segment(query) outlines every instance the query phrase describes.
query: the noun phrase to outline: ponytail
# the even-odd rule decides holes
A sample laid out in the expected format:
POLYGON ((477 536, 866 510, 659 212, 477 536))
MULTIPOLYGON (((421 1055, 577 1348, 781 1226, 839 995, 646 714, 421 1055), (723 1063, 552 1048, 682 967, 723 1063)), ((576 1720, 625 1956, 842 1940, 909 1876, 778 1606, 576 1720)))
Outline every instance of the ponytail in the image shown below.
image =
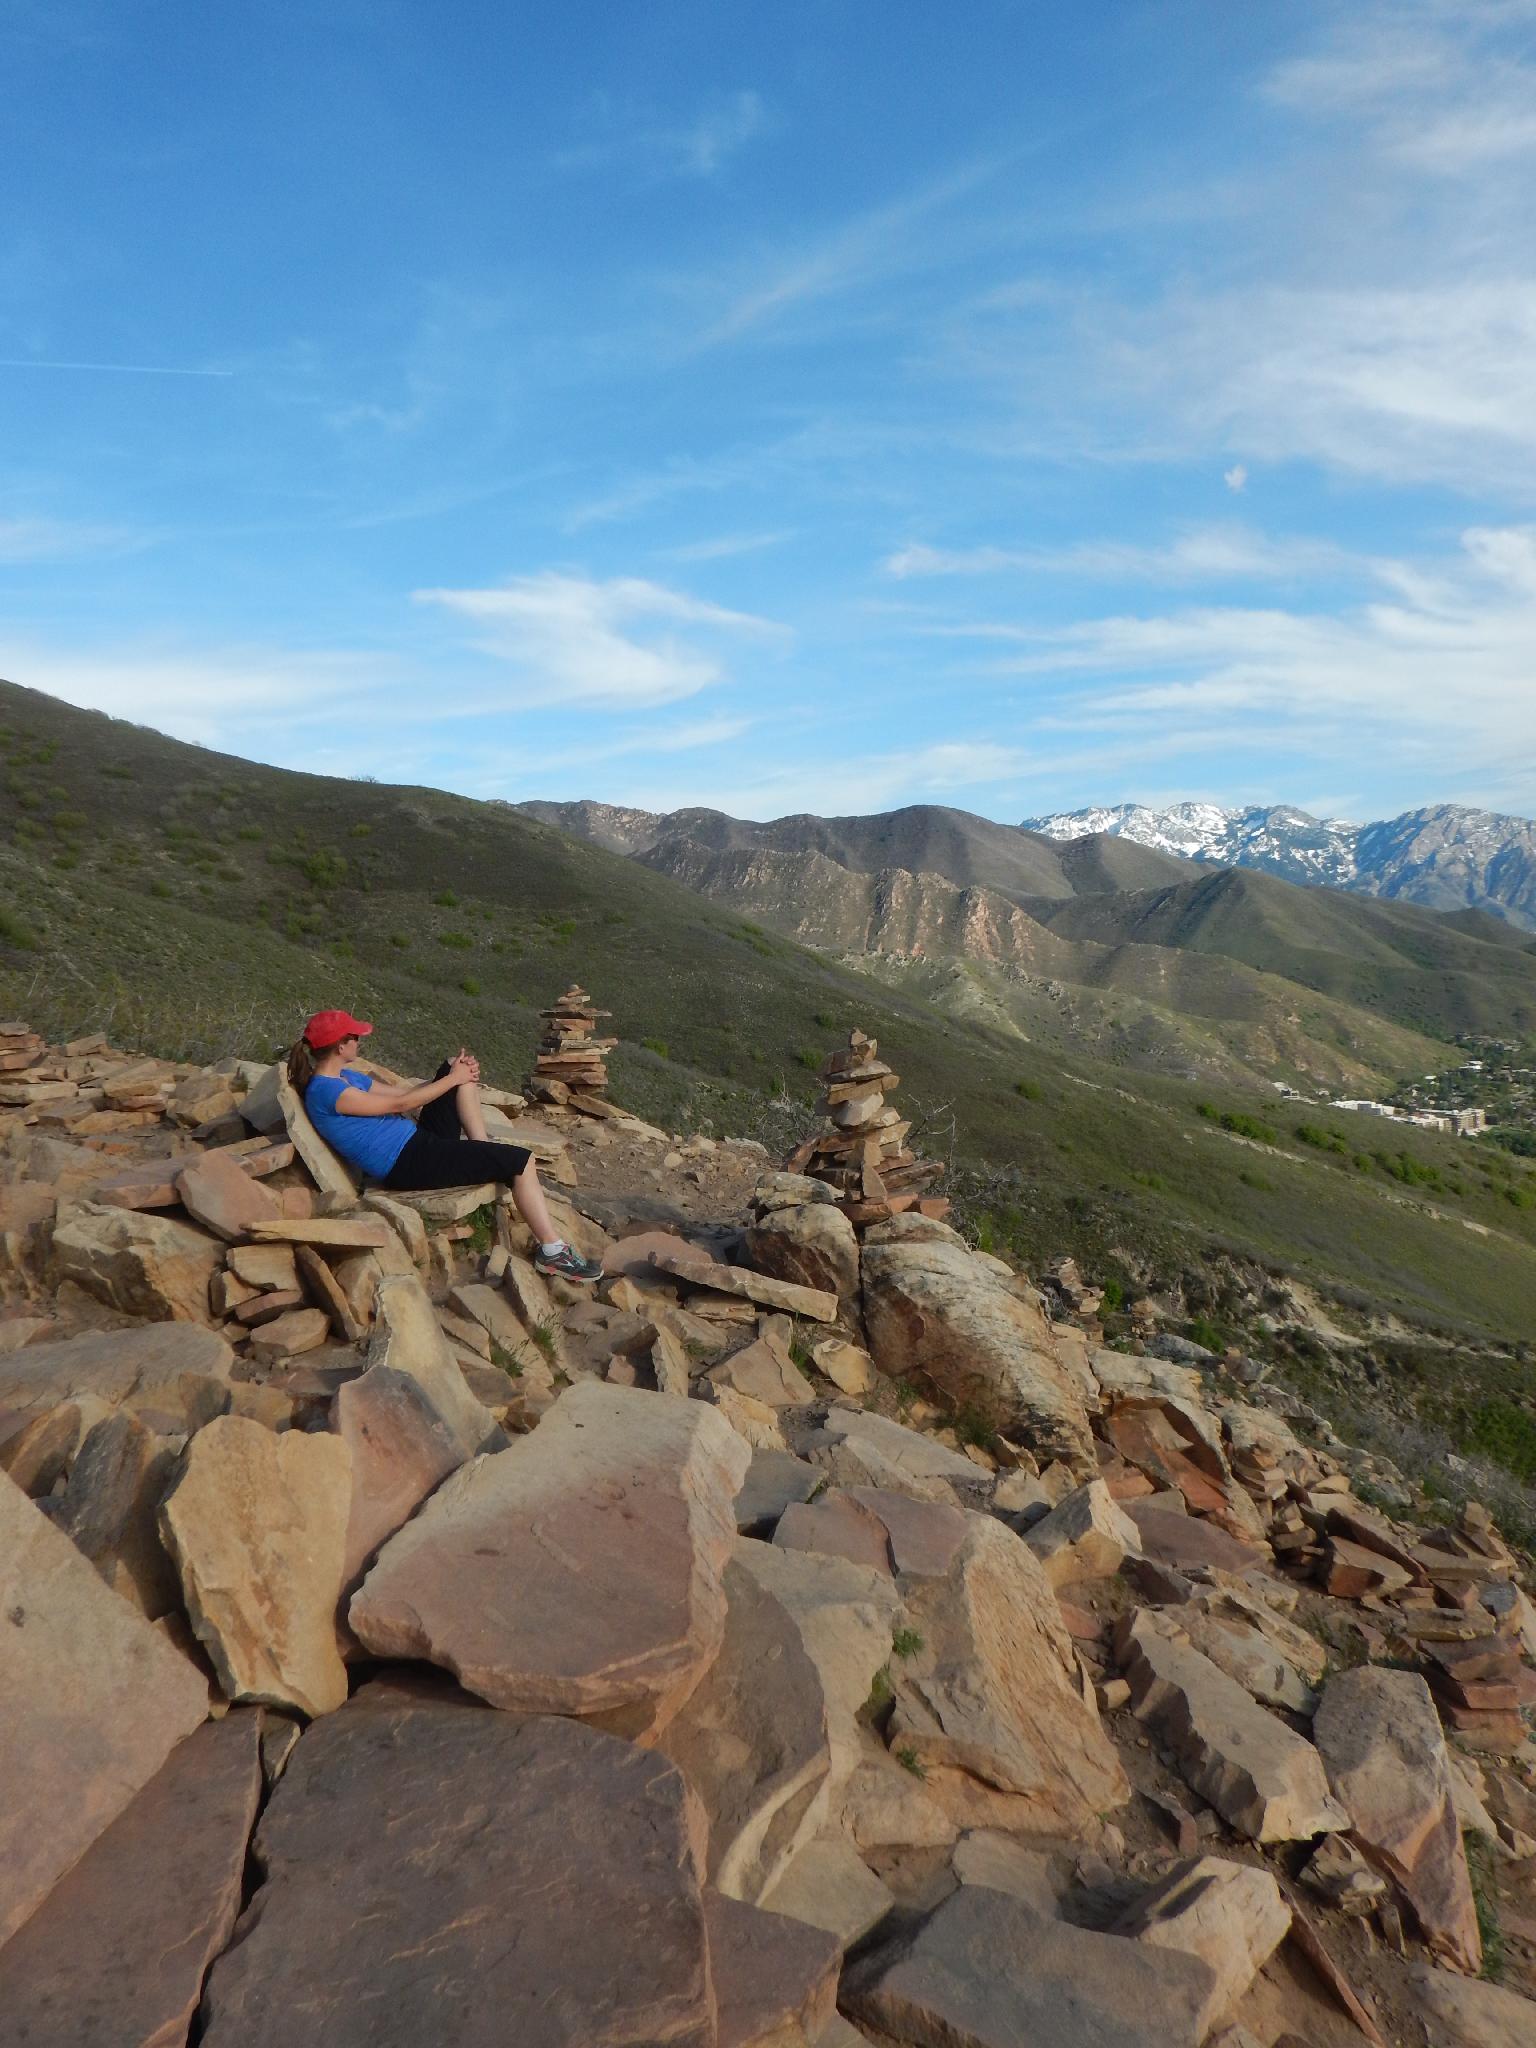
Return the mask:
POLYGON ((302 1035, 290 1047, 287 1057, 287 1077, 302 1103, 309 1083, 318 1071, 314 1050, 302 1035))

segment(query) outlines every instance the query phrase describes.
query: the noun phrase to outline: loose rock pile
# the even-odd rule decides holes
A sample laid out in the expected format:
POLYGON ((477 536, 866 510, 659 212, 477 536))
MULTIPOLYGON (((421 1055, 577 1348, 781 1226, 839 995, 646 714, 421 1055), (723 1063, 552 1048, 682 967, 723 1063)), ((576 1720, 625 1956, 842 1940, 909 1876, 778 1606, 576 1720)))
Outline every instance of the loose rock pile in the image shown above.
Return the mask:
POLYGON ((901 1078, 878 1057, 878 1042, 854 1029, 846 1047, 830 1055, 820 1071, 824 1089, 817 1110, 829 1118, 831 1127, 796 1149, 785 1170, 822 1181, 837 1191, 838 1205, 859 1229, 912 1209, 936 1220, 950 1212, 948 1199, 922 1193, 943 1173, 940 1163, 920 1161, 905 1145, 911 1126, 887 1100, 901 1078))
POLYGON ((975 2048, 1396 2043, 1462 2048, 1535 2039, 1536 1755, 1523 1716, 1536 1697, 1536 1618, 1515 1556, 1476 1507, 1447 1529, 1408 1526, 1353 1493, 1347 1446, 1304 1439, 1300 1403, 1151 1326, 1136 1356, 1106 1347, 1093 1290, 1062 1264, 1045 1296, 917 1205, 861 1224, 825 1179, 775 1172, 741 1146, 733 1212, 696 1225, 623 1179, 673 1142, 631 1120, 511 1126, 561 1172, 560 1227, 605 1265, 592 1295, 537 1275, 526 1234, 489 1187, 410 1197, 356 1191, 273 1072, 40 1045, 12 1047, 73 1091, 0 1108, 0 1723, 28 1768, 0 1773, 0 2042, 264 2044, 698 2044, 698 2048, 975 2048), (1506 1918, 1506 1987, 1488 1987, 1464 1828, 1495 1872, 1506 1918), (102 1113, 149 1120, 81 1131, 102 1113))
POLYGON ((618 1043, 617 1039, 591 1036, 598 1021, 612 1013, 592 1007, 587 992, 573 983, 552 1007, 539 1013, 546 1023, 526 1093, 535 1100, 597 1117, 616 1113, 604 1097, 609 1077, 603 1055, 618 1043))

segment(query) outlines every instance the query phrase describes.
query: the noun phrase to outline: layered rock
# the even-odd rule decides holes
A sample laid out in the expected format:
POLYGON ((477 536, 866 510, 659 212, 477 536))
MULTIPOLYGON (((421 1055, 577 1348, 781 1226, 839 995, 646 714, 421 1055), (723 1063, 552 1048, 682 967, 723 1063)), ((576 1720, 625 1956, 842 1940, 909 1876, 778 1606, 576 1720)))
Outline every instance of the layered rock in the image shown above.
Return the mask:
POLYGON ((856 1296, 859 1282, 859 1248, 852 1224, 843 1212, 830 1204, 813 1202, 797 1206, 781 1206, 759 1216, 744 1233, 743 1256, 759 1272, 806 1287, 823 1290, 844 1299, 856 1296))
POLYGON ((892 1668, 896 1704, 890 1732, 891 1748, 924 1768, 929 1790, 966 1826, 997 1826, 1021 1832, 1091 1835, 1102 1816, 1128 1799, 1129 1788, 1114 1750, 1079 1686, 1076 1662, 1052 1589, 1036 1557, 1019 1538, 996 1521, 973 1515, 964 1544, 945 1576, 910 1582, 906 1590, 906 1619, 921 1645, 892 1668))
POLYGON ((564 1392, 533 1435, 461 1469, 442 1485, 419 1515, 388 1543, 349 1606, 350 1623, 361 1641, 380 1655, 427 1658, 455 1672, 470 1689, 497 1705, 523 1711, 612 1716, 625 1733, 655 1734, 686 1699, 718 1653, 725 1626, 724 1567, 735 1538, 733 1503, 750 1461, 750 1450, 717 1413, 701 1403, 662 1400, 643 1392, 584 1382, 564 1392))
POLYGON ((844 1980, 843 2009, 887 2039, 940 2044, 945 2048, 1014 2048, 1037 2041, 1061 2048, 1196 2048, 1213 1990, 1213 1972, 1196 1957, 1070 1926, 988 1886, 965 1884, 917 1927, 860 1961, 844 1980))
POLYGON ((1125 1619, 1115 1640, 1130 1685, 1133 1708, 1175 1752, 1184 1778, 1236 1829, 1258 1843, 1303 1840, 1347 1825, 1345 1810, 1330 1796, 1321 1758, 1314 1747, 1254 1701, 1247 1691, 1196 1650, 1165 1614, 1145 1609, 1125 1619))
POLYGON ((72 1281, 121 1313, 159 1320, 206 1322, 210 1317, 209 1285, 223 1258, 219 1240, 168 1216, 86 1203, 61 1215, 53 1233, 53 1270, 58 1281, 72 1281))
POLYGON ((1057 1355, 1047 1320, 1036 1303, 971 1252, 956 1233, 925 1218, 902 1217, 869 1232, 862 1256, 863 1309, 872 1353, 881 1371, 895 1378, 920 1371, 958 1408, 980 1417, 1008 1439, 1029 1446, 1041 1460, 1061 1459, 1088 1475, 1095 1468, 1089 1424, 1081 1391, 1057 1355))
POLYGON ((1140 1902, 1118 1930, 1146 1945, 1195 1956, 1210 1968, 1214 1982, 1199 2019, 1200 2036, 1235 2006, 1289 1930, 1293 1916, 1273 1875, 1266 1870, 1207 1855, 1176 1868, 1140 1902))
POLYGON ((585 990, 573 983, 551 1007, 538 1013, 545 1024, 526 1092, 532 1099, 597 1115, 612 1111, 603 1099, 609 1078, 603 1055, 617 1044, 617 1039, 592 1036, 598 1020, 612 1013, 593 1007, 585 990))
POLYGON ((905 1144, 912 1125, 886 1100, 900 1079, 878 1056, 878 1043, 855 1029, 844 1048, 830 1055, 821 1070, 823 1091, 817 1108, 829 1119, 829 1127, 797 1148, 787 1164, 789 1173, 812 1177, 830 1185, 848 1220, 862 1227, 913 1209, 936 1218, 949 1212, 948 1199, 924 1193, 941 1176, 941 1164, 920 1160, 905 1144))
POLYGON ((1333 1790, 1347 1813, 1351 1837, 1367 1858, 1393 1881, 1407 1903, 1432 1954, 1453 1967, 1476 1975, 1483 1949, 1454 1799, 1446 1744, 1428 1688, 1418 1673, 1362 1666, 1336 1674, 1325 1687, 1312 1728, 1333 1790))
POLYGON ((208 1698, 204 1679, 137 1610, 108 1588, 87 1559, 8 1478, 0 1477, 0 1717, 9 1756, 25 1764, 0 1773, 0 1943, 4 1943, 158 1771, 176 1745, 206 1718, 208 1698))
POLYGON ((86 2048, 159 2047, 186 2041, 209 1963, 225 1948, 240 1908, 248 1843, 262 1789, 261 1714, 237 1712, 193 1732, 48 1895, 0 1955, 4 1992, 0 2030, 8 2041, 86 2048))
POLYGON ((257 1422, 230 1415, 210 1424, 191 1443, 180 1479, 162 1509, 162 1529, 181 1576, 188 1612, 228 1698, 291 1707, 309 1716, 330 1712, 347 1698, 346 1674, 336 1642, 335 1619, 344 1571, 351 1480, 349 1448, 340 1437, 290 1432, 277 1436, 257 1422))
POLYGON ((626 1743, 566 1720, 514 1717, 459 1707, 353 1706, 311 1730, 290 1760, 256 1836, 263 1883, 209 1979, 202 2012, 205 2048, 324 2039, 332 2048, 416 2048, 441 2038, 448 2015, 456 2048, 706 2048, 718 2044, 702 1884, 703 1821, 679 1771, 626 1743))

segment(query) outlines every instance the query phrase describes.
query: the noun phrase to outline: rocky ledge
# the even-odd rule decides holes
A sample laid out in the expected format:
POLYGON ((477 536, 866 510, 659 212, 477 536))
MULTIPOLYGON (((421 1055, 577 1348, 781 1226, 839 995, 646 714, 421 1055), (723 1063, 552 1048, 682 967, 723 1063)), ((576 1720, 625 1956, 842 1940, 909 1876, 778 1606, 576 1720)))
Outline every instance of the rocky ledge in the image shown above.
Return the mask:
POLYGON ((495 1122, 538 1152, 564 1230, 605 1268, 592 1294, 539 1278, 525 1231, 494 1187, 409 1198, 359 1190, 274 1071, 233 1060, 192 1070, 85 1040, 52 1048, 17 1024, 0 1028, 0 1716, 0 2042, 66 2048, 698 2044, 698 2048, 977 2048, 1384 2043, 1476 2048, 1536 2041, 1536 1620, 1521 1559, 1476 1506, 1434 1527, 1275 1388, 1166 1336, 1108 1349, 1094 1292, 1065 1261, 1042 1287, 969 1246, 929 1203, 778 1171, 758 1146, 669 1138, 608 1106, 601 1118, 488 1090, 495 1122))

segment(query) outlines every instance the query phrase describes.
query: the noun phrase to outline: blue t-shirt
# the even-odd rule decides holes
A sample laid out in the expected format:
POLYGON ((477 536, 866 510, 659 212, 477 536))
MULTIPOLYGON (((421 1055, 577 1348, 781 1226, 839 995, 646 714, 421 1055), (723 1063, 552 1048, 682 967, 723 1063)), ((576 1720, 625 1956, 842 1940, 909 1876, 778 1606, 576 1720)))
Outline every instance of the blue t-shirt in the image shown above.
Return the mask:
POLYGON ((344 1068, 339 1076, 314 1076, 306 1087, 304 1105, 319 1135, 343 1158, 374 1179, 383 1180, 397 1162, 408 1140, 416 1134, 416 1124, 404 1115, 348 1116, 335 1107, 341 1093, 350 1087, 365 1091, 372 1089, 373 1077, 354 1070, 344 1068))

